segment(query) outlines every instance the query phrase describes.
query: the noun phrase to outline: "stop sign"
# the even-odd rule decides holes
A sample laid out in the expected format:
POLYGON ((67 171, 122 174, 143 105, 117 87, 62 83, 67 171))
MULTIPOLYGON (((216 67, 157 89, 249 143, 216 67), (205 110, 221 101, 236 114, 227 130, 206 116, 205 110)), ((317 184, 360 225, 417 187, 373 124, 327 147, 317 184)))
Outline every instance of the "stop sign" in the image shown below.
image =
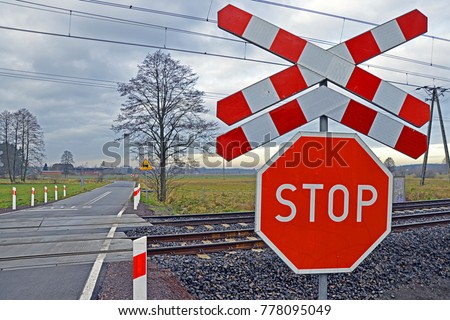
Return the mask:
POLYGON ((265 165, 259 171, 257 177, 257 194, 255 228, 257 234, 297 273, 317 273, 350 272, 387 236, 391 228, 392 188, 393 176, 357 135, 351 134, 309 133, 299 133, 265 165))

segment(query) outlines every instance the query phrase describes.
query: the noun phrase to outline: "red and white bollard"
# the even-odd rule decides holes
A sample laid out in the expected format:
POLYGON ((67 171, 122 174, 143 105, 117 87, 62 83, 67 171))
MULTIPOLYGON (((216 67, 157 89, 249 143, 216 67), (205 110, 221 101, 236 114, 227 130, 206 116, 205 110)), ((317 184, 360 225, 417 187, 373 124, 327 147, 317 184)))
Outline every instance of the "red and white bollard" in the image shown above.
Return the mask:
POLYGON ((63 185, 63 197, 66 197, 66 185, 63 185))
POLYGON ((147 238, 148 237, 144 236, 133 241, 133 300, 147 300, 147 238))
POLYGON ((139 187, 135 187, 134 189, 133 196, 133 206, 134 210, 138 210, 137 209, 139 202, 138 196, 139 192, 139 187))
POLYGON ((47 203, 48 201, 48 189, 45 185, 44 190, 44 203, 47 203))
POLYGON ((31 189, 31 206, 33 207, 35 204, 35 189, 33 186, 31 189))
POLYGON ((16 210, 16 189, 14 186, 12 189, 12 210, 16 210))
POLYGON ((58 199, 58 186, 56 185, 54 186, 55 198, 54 196, 55 199, 53 200, 57 201, 58 199))

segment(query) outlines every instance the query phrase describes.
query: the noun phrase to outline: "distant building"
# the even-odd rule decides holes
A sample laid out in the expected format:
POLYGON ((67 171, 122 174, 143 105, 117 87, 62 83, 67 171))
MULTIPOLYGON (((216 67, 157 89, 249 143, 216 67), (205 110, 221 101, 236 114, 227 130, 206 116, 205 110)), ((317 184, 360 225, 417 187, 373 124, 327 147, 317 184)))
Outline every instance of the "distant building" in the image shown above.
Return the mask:
POLYGON ((74 168, 75 167, 71 164, 67 164, 67 165, 60 163, 56 163, 52 165, 51 170, 52 171, 57 171, 64 172, 65 167, 67 166, 67 169, 69 173, 73 172, 74 168))

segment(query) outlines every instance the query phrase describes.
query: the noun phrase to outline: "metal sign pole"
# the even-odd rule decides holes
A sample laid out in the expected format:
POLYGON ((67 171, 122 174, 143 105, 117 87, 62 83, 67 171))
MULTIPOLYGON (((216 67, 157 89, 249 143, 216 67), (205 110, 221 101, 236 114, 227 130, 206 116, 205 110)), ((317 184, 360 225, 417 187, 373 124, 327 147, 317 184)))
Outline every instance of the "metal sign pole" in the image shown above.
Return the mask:
POLYGON ((146 186, 146 200, 148 200, 148 175, 146 170, 145 172, 146 186))
POLYGON ((318 299, 321 300, 327 300, 327 278, 328 274, 319 274, 319 288, 318 299))
MULTIPOLYGON (((328 274, 324 273, 326 274, 319 274, 319 280, 318 287, 319 285, 318 292, 318 299, 321 300, 327 300, 327 296, 328 274)), ((319 119, 320 122, 319 125, 320 132, 327 132, 328 130, 328 120, 327 116, 321 116, 319 119)))

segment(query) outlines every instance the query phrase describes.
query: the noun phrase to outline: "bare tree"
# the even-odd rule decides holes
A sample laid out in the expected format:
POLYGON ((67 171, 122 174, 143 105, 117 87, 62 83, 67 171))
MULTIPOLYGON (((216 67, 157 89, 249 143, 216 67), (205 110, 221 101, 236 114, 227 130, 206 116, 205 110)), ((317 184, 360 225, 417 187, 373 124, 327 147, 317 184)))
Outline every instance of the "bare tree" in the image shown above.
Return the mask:
POLYGON ((388 168, 387 169, 393 173, 394 173, 396 166, 394 160, 390 157, 389 157, 384 161, 384 165, 388 168))
POLYGON ((27 109, 23 108, 18 111, 13 113, 9 111, 3 111, 0 115, 0 140, 4 145, 4 162, 5 170, 8 174, 10 181, 15 182, 18 175, 22 181, 26 180, 28 169, 30 165, 41 165, 45 149, 43 137, 43 132, 36 118, 27 109))
POLYGON ((27 109, 20 109, 17 113, 20 134, 19 135, 19 140, 21 151, 20 172, 21 180, 25 182, 28 170, 30 165, 41 166, 44 156, 45 144, 44 146, 43 132, 35 116, 30 113, 27 109))
POLYGON ((10 181, 13 182, 14 173, 14 169, 12 166, 12 161, 11 157, 13 153, 12 149, 10 146, 11 134, 13 118, 13 114, 5 109, 0 115, 0 138, 4 145, 4 155, 3 159, 5 170, 8 174, 10 181))
POLYGON ((123 132, 129 135, 134 144, 141 147, 146 146, 150 148, 151 163, 154 169, 151 173, 159 201, 165 201, 168 193, 168 181, 175 176, 180 169, 188 164, 185 155, 189 147, 193 147, 194 142, 199 145, 213 136, 217 127, 216 122, 208 121, 203 116, 208 112, 203 103, 203 93, 195 88, 198 78, 189 66, 182 65, 179 61, 173 60, 170 55, 158 51, 147 55, 142 64, 138 66, 137 76, 133 78, 126 84, 119 84, 118 91, 127 100, 122 105, 121 111, 112 127, 115 132, 123 132))
POLYGON ((73 155, 70 151, 66 150, 65 150, 62 155, 61 158, 61 163, 63 166, 63 171, 65 175, 66 178, 68 173, 71 165, 73 166, 74 162, 73 155))

